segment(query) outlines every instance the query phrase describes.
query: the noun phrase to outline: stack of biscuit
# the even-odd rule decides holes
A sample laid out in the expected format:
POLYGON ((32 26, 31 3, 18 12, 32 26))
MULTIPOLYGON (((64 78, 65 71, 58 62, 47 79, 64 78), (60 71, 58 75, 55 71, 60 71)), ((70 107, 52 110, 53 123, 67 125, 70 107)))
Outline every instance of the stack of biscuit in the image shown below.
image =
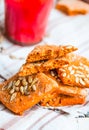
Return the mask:
POLYGON ((77 50, 77 48, 73 46, 69 45, 64 46, 46 45, 40 45, 38 46, 37 46, 31 51, 26 60, 26 63, 22 65, 22 66, 17 74, 2 84, 0 86, 0 101, 9 109, 15 113, 20 115, 21 114, 26 110, 38 103, 43 106, 53 106, 53 107, 70 105, 83 104, 85 101, 87 94, 87 92, 85 88, 89 87, 89 62, 86 58, 73 54, 73 51, 77 50))

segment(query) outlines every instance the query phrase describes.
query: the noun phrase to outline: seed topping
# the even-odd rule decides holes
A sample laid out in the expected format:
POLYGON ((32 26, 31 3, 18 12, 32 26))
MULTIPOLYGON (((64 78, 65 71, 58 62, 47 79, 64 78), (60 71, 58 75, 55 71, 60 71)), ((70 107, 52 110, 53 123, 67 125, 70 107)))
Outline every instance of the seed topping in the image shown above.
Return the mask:
POLYGON ((22 85, 25 86, 28 84, 25 78, 22 80, 22 85))
POLYGON ((32 83, 33 79, 31 76, 28 76, 28 82, 31 83, 32 83))
POLYGON ((76 64, 77 65, 71 64, 67 67, 66 68, 64 67, 59 68, 58 72, 59 74, 59 76, 63 83, 68 84, 69 83, 71 85, 85 86, 88 87, 89 85, 89 66, 86 65, 82 63, 80 63, 78 64, 80 65, 76 64))
POLYGON ((9 93, 12 94, 15 92, 15 89, 11 89, 9 93))
POLYGON ((10 82, 6 85, 5 84, 2 88, 2 92, 3 91, 7 90, 9 92, 10 96, 10 101, 14 100, 16 97, 18 92, 19 92, 23 95, 27 96, 31 94, 29 93, 36 91, 36 84, 38 81, 38 79, 37 78, 33 78, 33 76, 29 76, 25 77, 19 77, 14 80, 10 82))
POLYGON ((20 88, 20 92, 21 92, 23 96, 24 93, 24 87, 22 85, 20 88))
POLYGON ((12 94, 10 98, 10 103, 12 101, 16 98, 17 94, 16 92, 12 94))
POLYGON ((36 91, 36 87, 35 83, 32 87, 32 90, 35 91, 36 91))
POLYGON ((20 80, 18 80, 15 82, 15 86, 18 86, 20 84, 20 80))

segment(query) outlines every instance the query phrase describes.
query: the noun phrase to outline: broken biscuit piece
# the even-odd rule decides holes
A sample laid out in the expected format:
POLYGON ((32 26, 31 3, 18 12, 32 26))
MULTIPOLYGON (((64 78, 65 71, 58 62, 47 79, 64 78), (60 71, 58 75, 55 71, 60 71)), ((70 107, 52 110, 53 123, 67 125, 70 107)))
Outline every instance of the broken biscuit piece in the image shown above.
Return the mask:
POLYGON ((56 69, 62 66, 63 65, 69 64, 68 63, 68 61, 64 58, 57 58, 55 59, 49 60, 44 62, 44 61, 33 63, 26 63, 23 65, 22 66, 20 70, 19 71, 19 76, 25 76, 34 74, 40 72, 46 72, 53 69, 56 69))
POLYGON ((86 88, 84 87, 89 88, 89 60, 81 56, 73 54, 69 54, 67 55, 66 56, 66 57, 69 62, 69 64, 65 66, 65 65, 59 68, 58 71, 57 71, 60 78, 63 83, 67 85, 80 87, 84 88, 86 88))
POLYGON ((27 63, 41 61, 47 60, 51 59, 58 58, 65 55, 66 54, 74 51, 78 49, 77 48, 71 45, 62 46, 50 45, 38 45, 40 46, 36 46, 28 56, 26 61, 27 63))
POLYGON ((61 0, 57 3, 56 8, 56 9, 60 10, 65 13, 69 15, 71 15, 84 14, 89 13, 89 4, 86 3, 82 1, 78 0, 61 0))

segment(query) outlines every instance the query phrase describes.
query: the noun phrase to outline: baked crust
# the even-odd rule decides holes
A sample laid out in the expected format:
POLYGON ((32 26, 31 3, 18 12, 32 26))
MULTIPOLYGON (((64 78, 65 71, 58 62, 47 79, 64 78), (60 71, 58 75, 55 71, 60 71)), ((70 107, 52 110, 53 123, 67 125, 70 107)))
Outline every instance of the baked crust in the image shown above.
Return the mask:
POLYGON ((60 67, 58 70, 58 74, 63 83, 67 85, 81 87, 86 88, 84 87, 89 88, 89 60, 84 57, 74 54, 70 53, 72 54, 65 55, 67 56, 65 57, 69 62, 69 64, 65 66, 60 67))
POLYGON ((65 13, 69 15, 71 15, 84 14, 89 13, 89 5, 86 3, 82 1, 78 0, 62 0, 58 2, 56 6, 56 9, 60 10, 65 13))
MULTIPOLYGON (((15 90, 12 94, 10 93, 12 89, 11 88, 8 88, 8 86, 10 87, 9 84, 12 80, 12 83, 13 85, 14 81, 17 81, 18 79, 19 78, 19 79, 23 77, 19 77, 18 76, 18 74, 14 76, 2 84, 0 86, 0 101, 10 110, 16 114, 20 115, 23 114, 24 111, 28 109, 29 109, 36 104, 42 99, 43 99, 44 96, 46 96, 46 94, 51 92, 51 93, 56 89, 58 88, 58 84, 53 80, 43 73, 38 73, 37 75, 33 75, 33 80, 35 80, 35 79, 37 80, 35 84, 31 83, 36 86, 33 87, 35 87, 34 90, 31 91, 31 90, 26 91, 31 93, 27 95, 24 95, 26 94, 21 92, 23 91, 19 88, 23 85, 20 84, 18 85, 19 89, 19 91, 17 91, 15 90), (14 96, 16 97, 13 97, 14 96)), ((28 86, 29 88, 29 83, 28 86)), ((31 81, 33 82, 35 81, 31 81)), ((16 84, 17 82, 15 82, 16 84)), ((15 87, 15 83, 14 85, 15 87)))
POLYGON ((62 46, 56 47, 58 46, 51 46, 47 45, 43 46, 38 46, 29 54, 25 64, 21 67, 20 71, 14 76, 0 85, 0 101, 10 110, 16 114, 21 115, 25 110, 29 109, 35 105, 40 102, 41 105, 48 106, 46 105, 53 106, 63 106, 68 105, 83 104, 86 100, 87 93, 85 87, 89 87, 89 60, 81 56, 70 53, 71 52, 78 49, 72 46, 62 46), (77 77, 78 79, 74 78, 77 77))
POLYGON ((71 97, 73 96, 59 95, 59 93, 55 92, 57 93, 49 94, 48 97, 46 95, 43 100, 41 100, 39 104, 42 106, 49 107, 49 106, 54 107, 66 106, 73 105, 84 104, 85 102, 85 97, 83 96, 74 97, 76 96, 71 97))
POLYGON ((72 52, 76 50, 77 50, 77 48, 71 45, 62 46, 50 45, 38 45, 40 46, 36 46, 28 56, 26 61, 27 63, 40 61, 52 59, 61 57, 68 53, 72 52))
POLYGON ((46 72, 50 70, 59 68, 63 65, 69 64, 68 63, 68 61, 64 58, 55 58, 57 59, 53 59, 43 62, 29 63, 25 63, 24 66, 23 64, 20 70, 19 71, 19 76, 25 76, 34 74, 40 72, 46 72))
POLYGON ((44 97, 40 102, 40 105, 45 106, 54 106, 58 107, 59 106, 63 106, 74 105, 81 104, 85 103, 85 98, 86 100, 87 93, 86 89, 75 87, 77 86, 71 87, 73 86, 64 85, 59 78, 59 81, 57 77, 57 80, 54 76, 53 78, 50 74, 46 74, 58 83, 58 89, 55 89, 57 90, 53 92, 49 94, 49 93, 45 96, 44 97))

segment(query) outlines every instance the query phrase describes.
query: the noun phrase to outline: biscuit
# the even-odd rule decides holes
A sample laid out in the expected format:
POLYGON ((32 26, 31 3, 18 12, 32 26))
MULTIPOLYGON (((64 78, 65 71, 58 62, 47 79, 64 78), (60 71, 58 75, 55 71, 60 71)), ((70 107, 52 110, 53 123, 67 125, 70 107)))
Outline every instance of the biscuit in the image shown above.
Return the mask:
POLYGON ((61 98, 61 106, 75 105, 79 105, 77 104, 81 105, 85 103, 85 97, 84 96, 76 97, 66 97, 65 99, 65 96, 61 98))
POLYGON ((22 66, 20 70, 19 71, 19 76, 25 76, 34 74, 40 72, 45 72, 53 69, 58 68, 63 65, 68 64, 68 61, 64 58, 58 58, 54 59, 43 62, 30 63, 26 63, 23 65, 22 66))
POLYGON ((61 94, 71 96, 76 96, 74 97, 78 96, 76 97, 83 96, 87 96, 87 91, 85 89, 76 87, 77 86, 74 87, 66 85, 62 84, 64 83, 59 83, 59 87, 58 90, 59 94, 61 94))
MULTIPOLYGON (((46 73, 47 76, 56 81, 55 82, 57 82, 58 83, 58 89, 57 89, 57 93, 62 94, 62 95, 75 96, 79 97, 79 96, 85 96, 86 97, 87 96, 87 92, 85 88, 80 88, 76 86, 75 87, 72 87, 72 86, 66 85, 62 83, 58 76, 58 77, 56 72, 54 72, 55 74, 52 73, 53 72, 53 70, 50 73, 46 73), (56 75, 55 74, 56 74, 56 75)), ((56 70, 55 70, 56 71, 56 70)))
POLYGON ((58 2, 56 6, 56 9, 60 10, 65 13, 69 15, 71 15, 84 14, 89 13, 89 4, 86 3, 82 1, 78 0, 62 0, 58 2))
POLYGON ((40 74, 24 77, 19 77, 18 74, 17 74, 2 84, 0 86, 0 101, 10 110, 16 114, 20 115, 23 114, 24 111, 30 108, 36 104, 42 99, 43 99, 43 97, 49 93, 49 95, 51 91, 51 94, 54 90, 58 88, 58 84, 56 82, 46 75, 42 73, 38 73, 40 74))
POLYGON ((73 105, 79 105, 77 104, 81 105, 85 103, 85 97, 83 96, 75 97, 63 95, 60 95, 56 93, 51 94, 50 96, 50 93, 48 98, 46 97, 45 96, 43 100, 41 100, 39 104, 42 106, 49 107, 49 106, 54 107, 66 106, 73 105))
POLYGON ((36 46, 32 51, 33 52, 30 52, 26 60, 27 63, 40 61, 47 60, 51 59, 58 58, 65 55, 66 54, 74 51, 78 49, 77 48, 71 45, 62 46, 50 45, 38 45, 40 46, 36 46))
POLYGON ((59 68, 57 72, 58 72, 58 75, 63 83, 67 85, 81 87, 86 88, 84 87, 89 88, 89 60, 81 56, 73 54, 69 54, 64 57, 69 61, 69 64, 65 66, 65 65, 59 68))
POLYGON ((51 73, 47 73, 46 75, 57 82, 58 83, 58 87, 54 92, 46 94, 42 100, 40 101, 40 105, 45 106, 58 106, 56 107, 61 106, 72 105, 79 104, 83 104, 85 101, 87 94, 87 93, 86 89, 76 87, 72 87, 67 85, 65 85, 59 80, 58 80, 54 77, 49 74, 51 73))

